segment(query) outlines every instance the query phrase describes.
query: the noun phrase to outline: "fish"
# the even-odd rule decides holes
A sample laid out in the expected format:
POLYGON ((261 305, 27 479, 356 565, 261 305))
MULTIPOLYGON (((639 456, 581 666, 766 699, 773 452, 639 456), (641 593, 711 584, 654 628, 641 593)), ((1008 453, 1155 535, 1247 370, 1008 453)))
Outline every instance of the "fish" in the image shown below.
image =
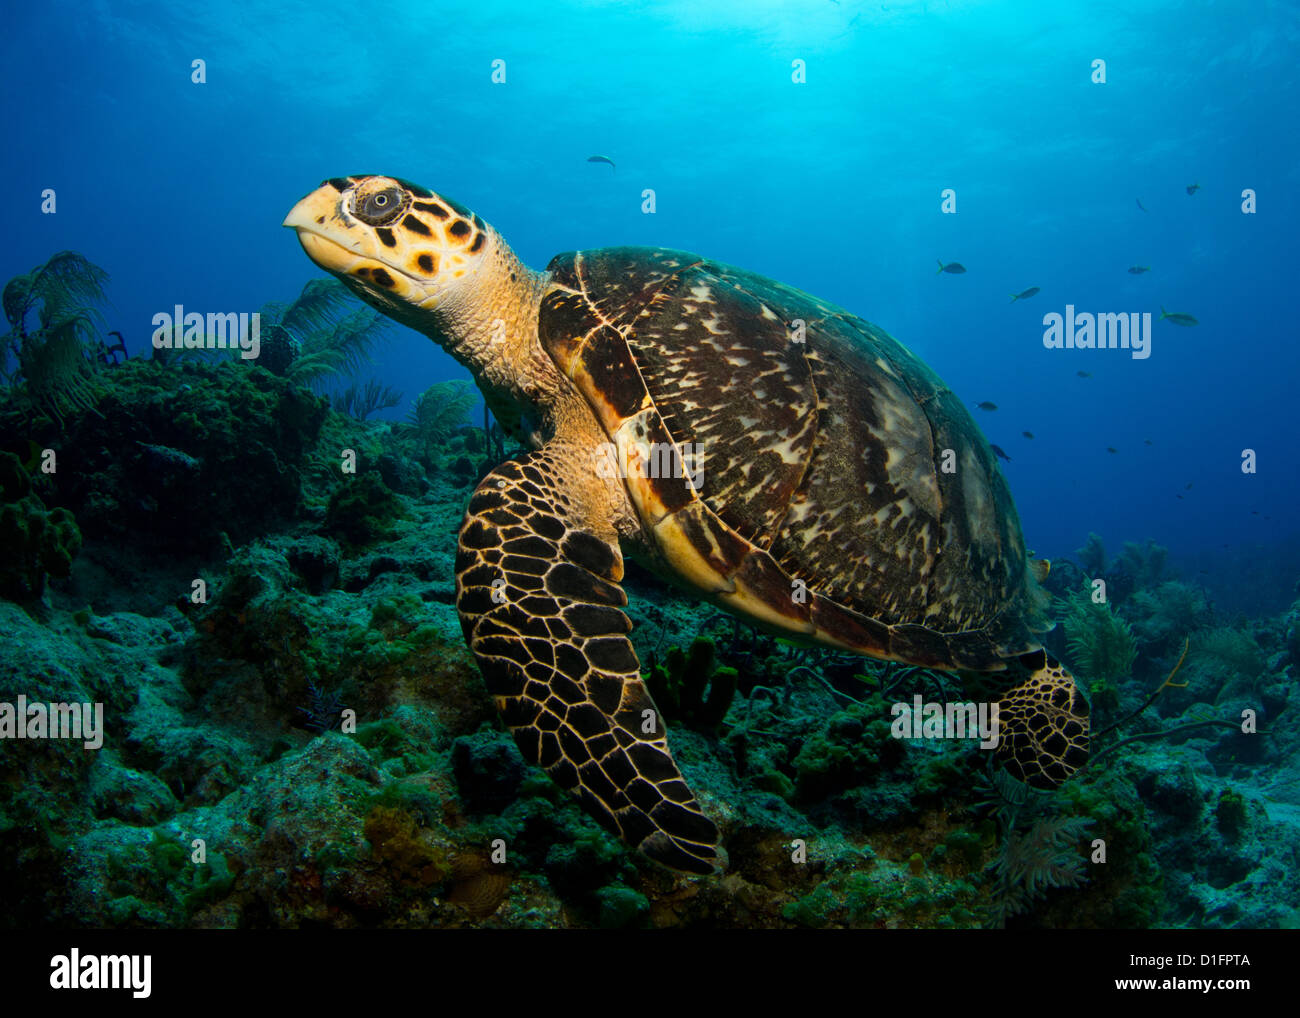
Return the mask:
POLYGON ((1025 438, 1030 440, 1034 439, 1033 433, 1028 431, 1023 431, 1022 434, 1025 438))
POLYGON ((946 272, 952 274, 963 274, 967 271, 961 263, 957 262, 953 262, 946 265, 940 260, 938 260, 939 268, 935 274, 946 272))
POLYGON ((1199 183, 1195 183, 1186 187, 1186 191, 1189 196, 1194 195, 1196 191, 1200 189, 1199 183))
POLYGON ((1178 494, 1176 496, 1177 499, 1182 500, 1184 499, 1184 495, 1178 494))
POLYGON ((1140 198, 1135 199, 1138 208, 1145 213, 1147 211, 1141 202, 1140 198))
POLYGON ((599 155, 594 155, 587 158, 588 163, 605 163, 611 166, 612 170, 616 171, 615 162, 607 156, 599 155))
POLYGON ((1117 454, 1118 450, 1113 447, 1107 447, 1107 452, 1113 454, 1117 454))
POLYGON ((1090 378, 1092 377, 1090 373, 1082 370, 1076 371, 1077 377, 1084 378, 1090 378))
POLYGON ((1137 275, 1143 274, 1151 270, 1151 266, 1135 266, 1128 267, 1127 273, 1137 275))
POLYGON ((1185 490, 1191 490, 1194 482, 1190 482, 1185 486, 1185 490))
POLYGON ((1167 319, 1173 324, 1186 327, 1194 326, 1199 324, 1197 319, 1190 314, 1182 313, 1168 313, 1161 305, 1161 312, 1160 321, 1167 319))
POLYGON ((1144 439, 1144 444, 1148 446, 1152 446, 1153 444, 1152 440, 1148 439, 1144 439))
POLYGON ((1027 289, 1018 294, 1013 294, 1011 297, 1011 302, 1030 298, 1040 292, 1040 288, 1036 286, 1027 289))
POLYGON ((976 404, 976 407, 989 412, 996 411, 998 408, 996 404, 988 401, 984 401, 976 404))
POLYGON ((997 444, 990 444, 990 447, 996 456, 1008 462, 1012 460, 997 444))

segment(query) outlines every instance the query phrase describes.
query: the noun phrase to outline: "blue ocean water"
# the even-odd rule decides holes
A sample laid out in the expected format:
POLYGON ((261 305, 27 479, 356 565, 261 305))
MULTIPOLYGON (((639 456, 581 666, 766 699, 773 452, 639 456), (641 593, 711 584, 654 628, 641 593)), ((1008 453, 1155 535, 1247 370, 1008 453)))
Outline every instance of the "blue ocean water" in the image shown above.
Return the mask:
MULTIPOLYGON (((145 352, 153 315, 176 306, 243 311, 294 296, 315 271, 281 221, 291 204, 326 177, 356 173, 396 174, 458 199, 490 221, 533 268, 570 248, 647 243, 689 249, 793 283, 875 322, 917 352, 966 401, 998 404, 976 419, 1002 449, 1030 548, 1047 557, 1072 553, 1093 530, 1111 547, 1153 536, 1224 605, 1279 611, 1300 571, 1294 399, 1298 365, 1295 303, 1297 44, 1300 22, 1293 4, 900 2, 746 2, 387 4, 373 9, 345 3, 122 3, 25 5, 8 13, 0 74, 5 94, 0 274, 7 279, 70 247, 111 273, 109 327, 122 331, 133 356, 145 352), (1043 348, 1043 316, 1070 306, 1089 312, 1189 312, 1199 326, 1154 322, 1151 355, 1043 348), (962 262, 966 274, 936 273, 936 260, 962 262), (45 188, 57 191, 57 214, 40 211, 45 188), (957 214, 941 212, 943 190, 955 191, 957 214), (1256 451, 1258 472, 1242 473, 1245 449, 1256 451), (656 212, 642 213, 643 190, 654 189, 656 212), (192 82, 192 61, 205 61, 206 82, 192 82), (1242 213, 1245 190, 1255 192, 1257 212, 1242 213), (1008 297, 1034 285, 1040 293, 1012 304, 1008 297)), ((465 372, 425 338, 396 328, 372 374, 413 397, 429 383, 465 372)))
MULTIPOLYGON (((1300 648, 1300 477, 1295 454, 1299 10, 1294 3, 673 0, 669 2, 208 3, 103 0, 23 6, 5 20, 0 286, 68 249, 109 273, 103 329, 120 331, 134 364, 94 367, 93 401, 69 381, 62 415, 49 364, 15 374, 11 352, 36 359, 53 328, 0 339, 0 927, 730 926, 1286 927, 1300 926, 1300 735, 1294 723, 1300 648), (629 555, 626 612, 570 612, 542 641, 533 597, 493 621, 524 628, 530 669, 563 733, 519 722, 526 709, 502 693, 520 654, 497 629, 466 649, 482 599, 465 564, 506 525, 453 537, 476 485, 514 451, 458 420, 402 430, 333 414, 292 379, 150 355, 156 315, 174 310, 246 313, 293 298, 321 272, 281 220, 326 179, 365 173, 404 177, 474 209, 536 270, 560 252, 630 244, 680 248, 766 275, 843 306, 895 336, 946 381, 1000 452, 1030 550, 1057 562, 1045 583, 1057 628, 1041 640, 1074 676, 1070 732, 1078 737, 1087 698, 1091 757, 1058 792, 1032 793, 949 734, 891 725, 998 686, 908 665, 949 661, 919 638, 888 664, 777 640, 661 583, 629 555), (635 756, 647 778, 679 773, 729 858, 729 878, 669 876, 649 861, 666 848, 631 822, 601 841, 595 800, 568 797, 573 775, 646 794, 619 756, 584 765, 606 715, 614 667, 627 674, 618 713, 666 728, 673 759, 635 756), (1044 342, 1054 316, 1150 318, 1147 349, 1056 349, 1044 342), (56 705, 97 708, 97 746, 53 731, 56 705), (1078 552, 1093 533, 1105 542, 1110 568, 1078 552), (1105 604, 1082 593, 1092 576, 1111 585, 1105 604), (593 705, 572 703, 579 670, 593 705), (51 704, 49 731, 24 727, 51 704), (570 771, 547 762, 558 737, 570 771), (59 471, 34 464, 57 446, 59 471), (1118 562, 1126 542, 1156 542, 1118 562)), ((391 323, 369 366, 317 384, 325 395, 371 378, 405 394, 383 417, 402 422, 423 390, 469 373, 426 337, 391 323)), ((584 578, 537 562, 554 590, 584 578)), ((712 860, 712 836, 685 818, 686 831, 712 860)), ((576 540, 563 553, 585 566, 593 549, 576 540)))

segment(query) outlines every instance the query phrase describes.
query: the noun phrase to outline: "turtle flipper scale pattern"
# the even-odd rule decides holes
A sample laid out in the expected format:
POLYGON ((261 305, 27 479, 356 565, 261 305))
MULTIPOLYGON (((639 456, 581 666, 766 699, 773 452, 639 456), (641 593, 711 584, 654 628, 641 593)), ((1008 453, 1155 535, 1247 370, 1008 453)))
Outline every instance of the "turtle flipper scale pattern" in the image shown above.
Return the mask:
POLYGON ((1042 649, 1021 656, 1008 664, 1026 677, 1020 683, 1004 693, 999 703, 1000 736, 995 758, 1014 777, 1036 788, 1050 790, 1059 786, 1088 761, 1089 706, 1067 669, 1042 649))
POLYGON ((554 457, 545 449, 497 466, 473 494, 460 534, 457 564, 457 605, 467 642, 475 654, 487 686, 526 759, 543 767, 555 782, 575 793, 591 813, 651 858, 674 869, 703 874, 715 872, 720 864, 716 828, 704 815, 671 756, 659 716, 640 676, 639 662, 627 634, 632 625, 623 611, 622 560, 615 536, 584 519, 576 500, 565 495, 554 457), (653 733, 644 732, 647 717, 654 718, 653 733))

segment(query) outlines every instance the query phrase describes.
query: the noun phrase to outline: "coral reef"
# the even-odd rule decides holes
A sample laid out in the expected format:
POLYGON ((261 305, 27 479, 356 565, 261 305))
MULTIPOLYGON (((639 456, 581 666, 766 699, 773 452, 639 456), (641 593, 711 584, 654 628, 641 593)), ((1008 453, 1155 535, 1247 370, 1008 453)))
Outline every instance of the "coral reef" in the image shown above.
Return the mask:
MULTIPOLYGON (((235 363, 182 362, 177 368, 134 358, 112 370, 112 384, 100 397, 95 411, 71 410, 60 428, 51 422, 32 426, 29 439, 58 453, 61 466, 48 476, 49 499, 73 512, 85 537, 106 553, 135 548, 178 555, 209 553, 222 545, 222 535, 239 542, 275 528, 296 515, 302 505, 301 465, 306 451, 315 441, 327 410, 324 401, 262 370, 235 363)), ((0 407, 0 423, 13 423, 12 409, 0 407)))
POLYGON ((701 638, 694 641, 686 652, 677 647, 670 648, 662 667, 653 658, 646 681, 648 689, 656 705, 668 721, 680 721, 692 727, 707 731, 716 729, 726 715, 736 691, 738 673, 734 667, 715 667, 715 649, 712 640, 701 638))
POLYGON ((330 499, 325 520, 326 530, 354 548, 363 548, 374 543, 387 533, 391 525, 402 513, 401 503, 377 474, 368 472, 341 482, 330 499))
POLYGON ((0 418, 18 440, 0 460, 3 513, 22 505, 19 543, 44 574, 43 614, 28 611, 34 580, 14 578, 0 598, 0 698, 103 703, 109 721, 99 751, 65 741, 0 741, 0 879, 10 891, 1 925, 96 927, 776 928, 1278 926, 1297 924, 1300 782, 1290 689, 1295 617, 1232 623, 1214 614, 1202 590, 1170 578, 1158 545, 1134 545, 1107 567, 1101 549, 1080 557, 1108 582, 1108 603, 1093 604, 1077 567, 1053 570, 1062 624, 1050 637, 1093 694, 1097 757, 1053 796, 988 777, 987 756, 968 741, 894 738, 893 707, 918 693, 937 703, 986 695, 963 677, 788 644, 676 594, 629 559, 625 579, 633 640, 679 765, 721 831, 730 866, 717 877, 689 878, 659 868, 609 834, 516 749, 465 646, 455 608, 455 536, 481 463, 512 451, 465 421, 467 392, 452 384, 433 391, 414 425, 363 419, 334 410, 303 386, 308 335, 348 316, 313 288, 297 313, 299 348, 281 377, 259 365, 135 359, 104 370, 97 414, 70 404, 64 426, 0 402, 0 418), (33 553, 31 513, 60 513, 76 514, 43 524, 54 545, 33 553), (54 448, 61 466, 48 476, 26 465, 33 449, 54 448), (1243 734, 1238 720, 1246 707, 1259 711, 1261 735, 1243 734), (1178 679, 1158 686, 1191 636, 1178 679))
POLYGON ((31 482, 17 457, 7 452, 0 452, 0 595, 17 600, 40 599, 44 593, 47 576, 66 578, 70 573, 73 560, 81 548, 82 538, 72 513, 62 507, 48 510, 32 489, 31 482))

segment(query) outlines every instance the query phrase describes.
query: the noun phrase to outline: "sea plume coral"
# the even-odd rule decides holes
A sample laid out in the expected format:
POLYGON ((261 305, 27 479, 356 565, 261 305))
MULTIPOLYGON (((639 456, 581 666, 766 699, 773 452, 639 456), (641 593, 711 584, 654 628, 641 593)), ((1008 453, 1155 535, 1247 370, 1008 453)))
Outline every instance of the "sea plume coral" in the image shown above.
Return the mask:
POLYGON ((389 319, 366 308, 358 308, 330 328, 313 331, 303 339, 298 357, 292 362, 285 376, 295 382, 319 391, 329 377, 336 374, 351 374, 358 370, 368 359, 370 351, 388 327, 389 319))
POLYGON ((1207 659, 1231 675, 1242 679, 1254 679, 1264 672, 1266 663, 1263 651, 1250 635, 1229 627, 1223 627, 1200 632, 1191 641, 1193 660, 1207 659))
POLYGON ((356 373, 390 324, 389 318, 359 304, 351 292, 338 280, 320 278, 309 281, 295 300, 289 304, 270 302, 260 310, 264 352, 261 363, 270 370, 300 385, 320 391, 333 375, 356 373))
POLYGON ((1084 546, 1076 550, 1080 565, 1089 576, 1099 576, 1104 572, 1106 565, 1106 554, 1101 537, 1094 532, 1090 532, 1084 546))
POLYGON ((464 380, 457 379, 433 384, 416 398, 409 416, 409 429, 415 441, 417 456, 429 467, 435 466, 434 453, 438 447, 445 444, 454 432, 467 422, 468 414, 477 400, 477 394, 472 384, 464 380))
POLYGON ((31 411, 44 411, 59 422, 72 410, 92 408, 99 397, 92 364, 87 354, 101 320, 96 304, 104 303, 108 274, 75 251, 62 251, 28 273, 11 278, 3 290, 3 311, 11 329, 3 340, 0 364, 6 368, 11 357, 24 384, 21 397, 31 411))
POLYGON ((1078 847, 1093 822, 1089 817, 1054 815, 1039 817, 1023 832, 1012 827, 1005 832, 1001 849, 992 865, 997 888, 992 917, 999 926, 1009 917, 1026 912, 1052 888, 1080 887, 1086 880, 1085 857, 1078 847))
POLYGON ((307 683, 307 705, 296 708, 303 716, 301 723, 303 727, 319 735, 335 727, 339 719, 344 706, 337 691, 329 691, 316 685, 310 678, 307 683))
POLYGON ((1202 590, 1176 581, 1166 581, 1152 591, 1142 590, 1135 594, 1126 605, 1126 611, 1133 620, 1134 629, 1140 641, 1153 653, 1161 653, 1177 645, 1186 635, 1207 627, 1213 614, 1202 590))
POLYGON ((1086 881, 1085 856, 1078 848, 1093 821, 1090 817, 1063 815, 1055 809, 1053 796, 1037 792, 999 770, 989 772, 978 809, 990 811, 1000 830, 1000 849, 987 867, 992 879, 989 925, 1001 928, 1010 917, 1027 912, 1053 888, 1078 887, 1086 881))
POLYGON ((365 420, 371 413, 397 406, 401 402, 403 393, 390 387, 381 385, 377 380, 371 379, 363 387, 353 384, 345 390, 334 394, 332 402, 335 411, 347 414, 359 420, 365 420))
POLYGON ((1123 573, 1132 579, 1136 588, 1152 588, 1163 579, 1169 549, 1148 538, 1144 543, 1125 542, 1122 552, 1114 564, 1115 570, 1123 573))
POLYGON ((1094 601, 1089 589, 1058 600, 1060 618, 1065 630, 1070 661, 1076 671, 1092 680, 1104 682, 1128 676, 1136 657, 1136 643, 1129 624, 1115 614, 1108 603, 1094 601))

